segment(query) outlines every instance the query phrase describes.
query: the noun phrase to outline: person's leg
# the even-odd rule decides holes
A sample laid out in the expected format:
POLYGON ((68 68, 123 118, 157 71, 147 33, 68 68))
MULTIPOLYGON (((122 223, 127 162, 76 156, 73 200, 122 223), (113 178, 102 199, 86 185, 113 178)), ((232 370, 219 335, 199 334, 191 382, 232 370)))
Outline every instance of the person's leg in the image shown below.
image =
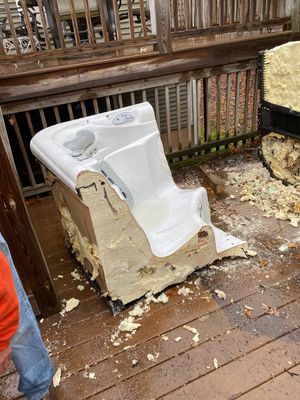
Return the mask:
POLYGON ((43 398, 48 392, 54 373, 54 369, 52 363, 42 340, 38 326, 33 312, 16 270, 7 244, 0 232, 0 250, 4 253, 8 260, 11 267, 20 304, 20 320, 19 327, 11 342, 12 354, 12 358, 20 377, 18 390, 24 393, 28 400, 38 400, 43 398))

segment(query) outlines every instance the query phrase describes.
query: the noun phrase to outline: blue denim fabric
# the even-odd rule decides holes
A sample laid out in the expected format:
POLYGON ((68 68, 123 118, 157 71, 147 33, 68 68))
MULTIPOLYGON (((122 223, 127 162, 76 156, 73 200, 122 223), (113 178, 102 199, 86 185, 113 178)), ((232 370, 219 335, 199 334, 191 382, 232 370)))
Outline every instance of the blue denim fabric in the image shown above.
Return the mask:
POLYGON ((54 373, 54 369, 52 363, 42 340, 37 322, 14 265, 8 246, 0 232, 0 250, 4 253, 8 260, 11 267, 20 304, 20 318, 19 327, 11 342, 12 354, 12 358, 20 377, 18 390, 24 394, 28 400, 38 400, 43 398, 48 392, 54 373))

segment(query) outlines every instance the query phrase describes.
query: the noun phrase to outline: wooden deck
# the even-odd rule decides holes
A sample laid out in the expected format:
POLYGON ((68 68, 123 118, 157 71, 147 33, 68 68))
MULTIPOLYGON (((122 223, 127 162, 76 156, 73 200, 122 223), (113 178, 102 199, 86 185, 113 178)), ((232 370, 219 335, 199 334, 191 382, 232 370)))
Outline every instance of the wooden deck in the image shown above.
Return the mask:
MULTIPOLYGON (((121 319, 127 316, 128 310, 123 311, 119 316, 113 317, 102 300, 84 283, 73 279, 70 273, 77 267, 64 246, 59 219, 51 197, 40 198, 28 207, 61 299, 77 298, 81 301, 79 307, 62 317, 58 314, 43 321, 40 325, 43 336, 55 364, 63 369, 61 383, 56 389, 58 399, 140 400, 161 399, 171 400, 186 399, 208 399, 277 400, 298 398, 300 385, 300 297, 299 242, 281 257, 278 247, 283 243, 295 242, 300 230, 292 227, 287 222, 264 218, 261 211, 237 200, 219 199, 209 190, 214 218, 219 225, 224 227, 224 223, 218 220, 218 214, 250 222, 243 229, 234 227, 232 232, 247 240, 258 255, 247 259, 229 260, 215 263, 216 269, 207 268, 192 276, 184 285, 194 292, 187 297, 179 296, 177 287, 172 287, 165 291, 170 301, 166 304, 151 304, 151 310, 140 319, 141 326, 133 337, 119 347, 114 347, 109 339, 116 330, 121 319), (199 333, 199 343, 192 343, 193 334, 185 329, 184 324, 196 328, 199 333), (269 313, 262 307, 262 303, 276 308, 280 316, 269 313), (219 299, 214 293, 215 288, 226 292, 226 300, 219 299), (155 361, 149 361, 147 357, 149 353, 158 355, 155 361), (78 283, 86 286, 82 292, 77 289, 78 283), (90 372, 95 374, 95 379, 86 378, 90 372)), ((9 400, 17 398, 17 375, 11 367, 9 373, 0 378, 0 399, 9 400)), ((193 166, 174 173, 176 181, 184 186, 196 185, 201 177, 193 166)), ((254 157, 254 151, 243 155, 235 155, 225 162, 246 162, 254 157)), ((225 160, 216 160, 213 164, 221 169, 225 160)))

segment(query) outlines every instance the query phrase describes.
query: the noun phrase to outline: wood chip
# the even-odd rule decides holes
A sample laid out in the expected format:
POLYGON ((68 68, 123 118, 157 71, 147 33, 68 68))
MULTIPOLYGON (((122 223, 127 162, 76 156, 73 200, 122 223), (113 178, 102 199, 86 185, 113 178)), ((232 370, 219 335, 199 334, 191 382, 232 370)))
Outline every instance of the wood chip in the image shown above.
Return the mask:
POLYGON ((177 342, 178 342, 183 339, 181 338, 183 337, 178 336, 180 337, 176 337, 174 340, 177 342))
POLYGON ((196 328, 191 327, 187 325, 184 325, 183 328, 189 331, 194 334, 197 334, 198 332, 196 328))
POLYGON ((59 386, 61 379, 62 370, 60 366, 56 371, 53 377, 53 384, 54 388, 58 386, 59 386))
POLYGON ((65 310, 66 312, 70 312, 71 311, 79 306, 80 302, 78 299, 74 298, 70 298, 70 299, 66 301, 65 310))
POLYGON ((194 343, 198 343, 200 339, 199 338, 199 332, 198 332, 193 336, 192 340, 194 343))
POLYGON ((243 312, 246 317, 250 320, 254 319, 253 318, 252 311, 254 309, 250 309, 245 307, 243 312))
POLYGON ((215 357, 213 360, 214 367, 217 369, 219 367, 218 362, 218 361, 215 357))
POLYGON ((262 260, 259 260, 259 265, 262 267, 264 267, 268 265, 268 260, 264 259, 260 259, 262 260))
POLYGON ((216 289, 215 292, 220 299, 226 300, 227 296, 226 296, 225 292, 222 291, 218 289, 216 289))
POLYGON ((276 316, 280 316, 280 312, 274 307, 269 306, 263 303, 261 303, 261 309, 263 309, 267 314, 276 316))
POLYGON ((253 257, 255 257, 257 254, 257 252, 253 250, 249 249, 247 249, 246 252, 247 255, 253 257))

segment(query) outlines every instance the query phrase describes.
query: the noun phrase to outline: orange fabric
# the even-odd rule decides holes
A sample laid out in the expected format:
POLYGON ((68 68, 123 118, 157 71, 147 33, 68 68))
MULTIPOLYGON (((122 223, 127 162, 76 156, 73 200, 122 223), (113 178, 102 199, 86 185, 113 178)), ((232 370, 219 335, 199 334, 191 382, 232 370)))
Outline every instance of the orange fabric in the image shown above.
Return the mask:
POLYGON ((8 260, 2 252, 0 252, 0 350, 2 350, 7 347, 8 347, 10 340, 15 333, 18 327, 19 319, 19 303, 15 288, 12 274, 8 260))

